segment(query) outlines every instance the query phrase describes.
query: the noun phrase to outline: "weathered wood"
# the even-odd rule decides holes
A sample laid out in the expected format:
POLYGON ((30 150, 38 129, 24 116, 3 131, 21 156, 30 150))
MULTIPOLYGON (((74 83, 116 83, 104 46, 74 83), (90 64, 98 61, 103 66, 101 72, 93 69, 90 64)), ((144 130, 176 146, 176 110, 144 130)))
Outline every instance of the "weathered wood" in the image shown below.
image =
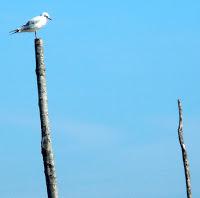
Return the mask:
POLYGON ((183 134, 183 126, 182 109, 182 105, 180 100, 178 100, 179 119, 178 133, 179 141, 181 148, 182 152, 182 156, 184 167, 185 176, 186 182, 187 198, 192 198, 191 183, 190 175, 189 162, 187 155, 186 147, 184 143, 183 134))
POLYGON ((46 78, 45 69, 44 58, 43 43, 42 39, 37 39, 36 37, 35 41, 35 45, 36 67, 37 83, 38 89, 38 96, 39 100, 38 101, 40 114, 42 138, 41 143, 41 150, 43 158, 44 167, 44 171, 46 180, 46 184, 47 188, 48 198, 58 198, 57 185, 55 168, 54 161, 53 152, 51 143, 50 130, 48 112, 47 92, 46 83, 46 78))

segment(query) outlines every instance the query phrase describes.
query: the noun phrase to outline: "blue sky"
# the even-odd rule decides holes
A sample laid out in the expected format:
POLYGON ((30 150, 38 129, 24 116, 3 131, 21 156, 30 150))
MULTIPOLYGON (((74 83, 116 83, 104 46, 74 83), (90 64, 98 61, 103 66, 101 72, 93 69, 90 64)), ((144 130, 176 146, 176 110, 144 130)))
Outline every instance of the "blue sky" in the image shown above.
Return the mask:
POLYGON ((179 198, 185 197, 185 184, 181 153, 177 137, 178 114, 177 109, 177 99, 181 98, 183 103, 184 117, 184 135, 190 162, 193 196, 199 198, 200 162, 199 153, 200 125, 200 94, 199 90, 200 58, 200 1, 175 0, 129 1, 79 1, 54 1, 44 2, 38 1, 30 2, 22 0, 15 2, 8 0, 1 3, 0 31, 1 43, 1 75, 0 82, 1 88, 0 141, 1 166, 0 197, 7 198, 28 198, 46 197, 46 192, 42 160, 40 152, 40 125, 37 102, 37 91, 35 71, 34 34, 28 33, 9 36, 9 31, 24 23, 32 17, 46 10, 53 19, 38 35, 43 38, 45 47, 45 59, 47 70, 49 105, 49 113, 51 122, 53 145, 56 162, 59 192, 61 198, 179 198))

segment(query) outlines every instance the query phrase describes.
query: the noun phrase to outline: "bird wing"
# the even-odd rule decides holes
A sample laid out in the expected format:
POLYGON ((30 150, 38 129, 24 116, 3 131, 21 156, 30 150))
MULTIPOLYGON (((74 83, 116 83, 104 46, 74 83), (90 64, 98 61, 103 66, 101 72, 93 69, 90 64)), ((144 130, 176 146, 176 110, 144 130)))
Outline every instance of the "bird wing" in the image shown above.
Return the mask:
POLYGON ((39 22, 41 18, 39 17, 41 16, 37 16, 33 18, 28 21, 24 26, 30 26, 35 24, 39 22))
POLYGON ((10 34, 12 34, 16 33, 21 32, 28 29, 34 28, 34 25, 38 23, 41 19, 41 16, 37 16, 31 19, 25 24, 18 28, 14 30, 10 31, 10 34))

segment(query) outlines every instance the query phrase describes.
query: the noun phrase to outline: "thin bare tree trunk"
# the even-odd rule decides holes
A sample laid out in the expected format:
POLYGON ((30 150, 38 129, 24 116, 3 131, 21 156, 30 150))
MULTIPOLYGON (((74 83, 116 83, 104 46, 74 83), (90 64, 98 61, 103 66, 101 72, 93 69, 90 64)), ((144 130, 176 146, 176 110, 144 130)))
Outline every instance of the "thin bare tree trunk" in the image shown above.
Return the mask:
POLYGON ((53 152, 51 143, 50 130, 48 114, 47 92, 46 83, 45 65, 44 62, 43 42, 42 39, 35 39, 35 45, 36 65, 36 70, 37 80, 39 104, 40 115, 41 125, 42 138, 41 143, 41 150, 43 158, 45 176, 46 180, 46 184, 47 188, 48 198, 58 198, 56 175, 54 161, 53 152))
POLYGON ((183 128, 182 109, 182 105, 180 100, 178 100, 179 119, 178 133, 179 141, 181 148, 182 152, 182 156, 183 160, 184 168, 186 183, 187 194, 187 198, 192 198, 191 184, 190 173, 189 167, 189 163, 187 155, 186 147, 184 143, 183 136, 183 128))

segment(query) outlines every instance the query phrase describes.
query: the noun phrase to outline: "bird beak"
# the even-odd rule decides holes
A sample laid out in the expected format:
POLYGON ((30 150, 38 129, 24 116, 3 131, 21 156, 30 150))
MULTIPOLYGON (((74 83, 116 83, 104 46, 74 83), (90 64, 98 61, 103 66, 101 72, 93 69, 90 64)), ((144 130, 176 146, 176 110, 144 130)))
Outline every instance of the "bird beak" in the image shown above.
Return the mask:
POLYGON ((49 20, 53 20, 49 17, 48 18, 49 20))

